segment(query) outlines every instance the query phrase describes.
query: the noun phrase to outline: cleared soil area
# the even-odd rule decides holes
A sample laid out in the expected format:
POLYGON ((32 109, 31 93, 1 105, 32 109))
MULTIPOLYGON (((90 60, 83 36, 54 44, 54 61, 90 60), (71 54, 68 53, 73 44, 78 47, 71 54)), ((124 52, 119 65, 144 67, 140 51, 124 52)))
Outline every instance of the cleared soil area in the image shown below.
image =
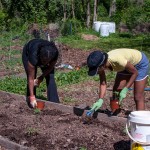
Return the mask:
POLYGON ((22 145, 30 147, 30 149, 43 150, 79 150, 83 149, 92 150, 123 150, 129 150, 130 143, 129 139, 124 130, 125 126, 123 122, 117 121, 108 121, 101 119, 95 119, 89 124, 84 124, 83 117, 78 116, 58 110, 52 108, 51 105, 46 105, 43 111, 37 113, 33 110, 27 107, 25 99, 17 95, 13 95, 1 92, 0 101, 1 105, 0 106, 0 135, 8 138, 13 141, 22 145))

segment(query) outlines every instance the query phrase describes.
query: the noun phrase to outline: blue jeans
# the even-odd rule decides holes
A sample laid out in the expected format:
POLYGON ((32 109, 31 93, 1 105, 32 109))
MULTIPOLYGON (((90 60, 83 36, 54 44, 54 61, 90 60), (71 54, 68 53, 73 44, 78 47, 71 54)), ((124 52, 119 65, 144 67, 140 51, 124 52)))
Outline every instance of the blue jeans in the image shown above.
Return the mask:
MULTIPOLYGON (((149 61, 145 54, 142 52, 141 51, 142 57, 142 58, 138 64, 136 65, 135 66, 136 70, 137 68, 138 74, 138 75, 135 81, 139 81, 145 79, 148 75, 149 77, 149 73, 150 67, 149 61)), ((119 74, 129 75, 132 74, 127 71, 126 70, 116 73, 119 74)))

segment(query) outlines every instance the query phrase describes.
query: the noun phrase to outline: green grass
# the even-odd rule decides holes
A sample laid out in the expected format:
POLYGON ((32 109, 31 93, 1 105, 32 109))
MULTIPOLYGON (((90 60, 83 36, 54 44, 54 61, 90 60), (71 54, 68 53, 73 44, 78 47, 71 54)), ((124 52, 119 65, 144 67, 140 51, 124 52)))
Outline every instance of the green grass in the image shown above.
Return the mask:
MULTIPOLYGON (((126 34, 125 35, 116 33, 117 34, 112 34, 108 37, 99 37, 99 35, 96 35, 100 38, 98 40, 88 41, 85 40, 80 37, 82 36, 80 36, 82 33, 79 34, 70 36, 68 36, 56 39, 58 40, 58 41, 68 45, 71 47, 78 48, 85 50, 94 49, 100 49, 107 52, 113 49, 120 48, 129 48, 138 49, 138 50, 146 52, 148 54, 150 50, 150 42, 149 44, 150 39, 149 36, 142 35, 136 36, 125 36, 126 34)), ((83 32, 84 34, 88 32, 83 32)), ((150 55, 149 56, 150 58, 150 55)))

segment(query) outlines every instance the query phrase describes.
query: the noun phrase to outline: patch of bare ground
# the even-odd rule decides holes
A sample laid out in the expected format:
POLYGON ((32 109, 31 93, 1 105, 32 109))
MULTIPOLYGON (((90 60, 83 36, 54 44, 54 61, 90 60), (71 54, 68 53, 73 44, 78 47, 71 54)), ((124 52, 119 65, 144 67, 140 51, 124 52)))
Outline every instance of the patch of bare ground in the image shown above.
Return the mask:
POLYGON ((79 117, 70 113, 66 113, 62 111, 54 109, 51 105, 46 105, 44 109, 41 113, 36 113, 32 110, 27 107, 25 100, 17 95, 6 94, 1 91, 0 104, 1 102, 0 109, 0 135, 9 139, 15 142, 28 147, 32 150, 32 148, 39 150, 80 150, 81 148, 85 148, 88 150, 109 150, 107 149, 114 150, 129 150, 130 142, 129 144, 129 139, 124 130, 125 127, 124 124, 118 121, 111 122, 101 119, 96 119, 90 124, 84 124, 82 118, 79 117))

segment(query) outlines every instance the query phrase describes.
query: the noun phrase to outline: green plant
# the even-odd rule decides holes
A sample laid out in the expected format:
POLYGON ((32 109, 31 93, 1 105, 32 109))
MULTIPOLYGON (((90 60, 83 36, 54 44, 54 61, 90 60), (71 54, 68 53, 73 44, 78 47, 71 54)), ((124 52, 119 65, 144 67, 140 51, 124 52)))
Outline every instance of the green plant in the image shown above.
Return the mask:
POLYGON ((38 133, 37 129, 33 128, 34 127, 31 127, 27 128, 26 134, 29 136, 33 136, 38 134, 38 133))
POLYGON ((114 97, 114 99, 119 99, 119 92, 118 91, 114 91, 113 93, 114 97))
POLYGON ((56 81, 59 86, 61 86, 69 84, 74 84, 79 82, 82 81, 87 80, 85 79, 89 76, 87 76, 87 72, 86 68, 83 68, 77 71, 78 70, 75 70, 71 71, 67 73, 61 72, 57 72, 55 76, 56 81))
POLYGON ((87 148, 83 147, 81 147, 80 150, 87 150, 87 148))
POLYGON ((82 29, 80 21, 76 19, 69 19, 64 22, 63 23, 61 26, 61 32, 63 36, 69 35, 73 35, 78 32, 81 31, 81 27, 82 29))
POLYGON ((62 100, 66 103, 70 103, 75 102, 75 101, 76 100, 71 97, 66 97, 62 100))
POLYGON ((34 114, 40 114, 41 112, 41 110, 37 108, 34 109, 34 114))

